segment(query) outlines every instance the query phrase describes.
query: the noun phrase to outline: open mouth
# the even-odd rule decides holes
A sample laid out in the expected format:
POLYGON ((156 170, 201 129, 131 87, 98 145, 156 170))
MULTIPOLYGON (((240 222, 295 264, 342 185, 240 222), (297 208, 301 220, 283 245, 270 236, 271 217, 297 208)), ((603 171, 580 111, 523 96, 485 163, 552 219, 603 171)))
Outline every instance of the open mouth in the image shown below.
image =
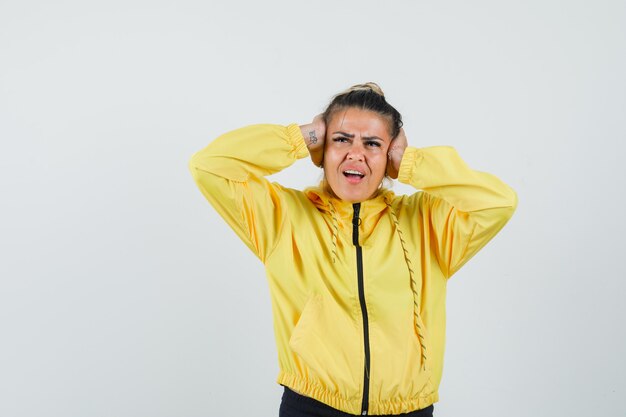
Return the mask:
POLYGON ((350 170, 345 170, 343 171, 343 175, 351 182, 357 182, 361 180, 365 175, 363 172, 356 170, 348 169, 350 170))
POLYGON ((342 173, 347 177, 362 178, 366 175, 365 174, 359 171, 355 170, 346 170, 342 173))

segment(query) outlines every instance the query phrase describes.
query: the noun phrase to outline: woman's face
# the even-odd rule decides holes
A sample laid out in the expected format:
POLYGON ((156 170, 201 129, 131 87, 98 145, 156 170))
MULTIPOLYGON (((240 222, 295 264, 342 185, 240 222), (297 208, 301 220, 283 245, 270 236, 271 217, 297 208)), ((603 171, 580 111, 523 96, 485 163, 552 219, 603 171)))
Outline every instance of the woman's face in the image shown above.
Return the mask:
POLYGON ((360 202, 368 199, 375 194, 385 175, 387 163, 387 153, 391 140, 388 120, 375 112, 351 107, 346 109, 340 109, 333 113, 327 126, 324 155, 324 165, 325 177, 330 187, 336 196, 342 200, 353 202, 360 202))

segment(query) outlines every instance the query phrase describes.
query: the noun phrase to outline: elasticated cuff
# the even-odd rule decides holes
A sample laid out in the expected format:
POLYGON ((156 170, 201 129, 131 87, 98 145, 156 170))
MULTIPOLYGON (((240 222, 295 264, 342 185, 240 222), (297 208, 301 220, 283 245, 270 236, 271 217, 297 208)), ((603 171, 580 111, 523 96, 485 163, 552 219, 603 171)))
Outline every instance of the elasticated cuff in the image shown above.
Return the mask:
POLYGON ((416 163, 423 157, 419 149, 412 147, 407 147, 404 152, 403 157, 400 164, 398 175, 398 181, 407 184, 412 184, 411 180, 416 163))
POLYGON ((300 159, 309 156, 309 152, 305 141, 301 131, 299 125, 294 123, 286 126, 288 137, 290 142, 293 146, 295 151, 295 155, 297 159, 300 159))

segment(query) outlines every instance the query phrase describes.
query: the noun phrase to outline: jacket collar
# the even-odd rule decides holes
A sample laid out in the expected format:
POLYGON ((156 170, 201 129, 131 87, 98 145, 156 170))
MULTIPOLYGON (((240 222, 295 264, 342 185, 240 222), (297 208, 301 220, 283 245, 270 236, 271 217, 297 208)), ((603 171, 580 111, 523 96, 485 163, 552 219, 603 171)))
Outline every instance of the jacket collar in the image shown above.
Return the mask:
MULTIPOLYGON (((318 186, 306 188, 304 192, 308 199, 321 211, 331 213, 333 209, 341 220, 351 221, 353 214, 353 203, 342 200, 332 195, 323 187, 323 183, 320 183, 318 186)), ((387 207, 394 197, 394 193, 386 189, 381 189, 370 199, 361 202, 360 217, 363 219, 375 216, 379 216, 387 207)))

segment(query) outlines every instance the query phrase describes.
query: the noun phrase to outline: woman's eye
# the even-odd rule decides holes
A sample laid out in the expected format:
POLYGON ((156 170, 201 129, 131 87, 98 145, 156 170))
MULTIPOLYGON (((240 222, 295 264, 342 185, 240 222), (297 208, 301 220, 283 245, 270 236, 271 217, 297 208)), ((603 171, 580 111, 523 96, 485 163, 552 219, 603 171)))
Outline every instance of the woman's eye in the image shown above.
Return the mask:
POLYGON ((366 142, 367 145, 373 147, 379 147, 382 145, 379 142, 375 141, 370 141, 366 142))
POLYGON ((344 137, 337 137, 333 139, 333 141, 338 142, 347 142, 348 139, 344 137))

